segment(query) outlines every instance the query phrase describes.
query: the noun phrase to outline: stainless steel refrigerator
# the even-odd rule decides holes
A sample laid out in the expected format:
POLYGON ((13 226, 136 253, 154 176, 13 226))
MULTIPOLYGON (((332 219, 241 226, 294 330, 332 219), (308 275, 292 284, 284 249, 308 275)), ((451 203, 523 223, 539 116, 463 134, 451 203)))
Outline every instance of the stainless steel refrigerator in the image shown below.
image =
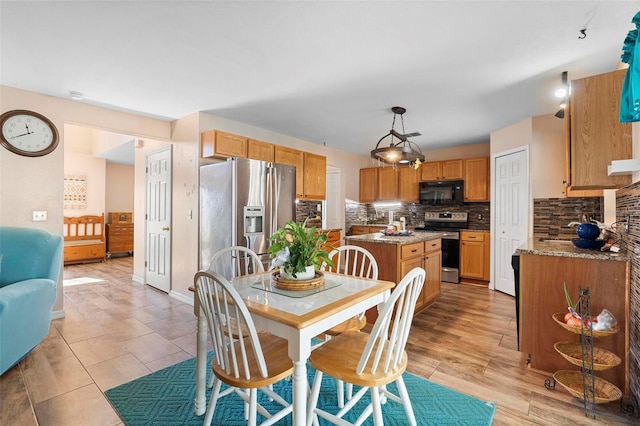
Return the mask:
POLYGON ((235 245, 248 247, 260 255, 267 266, 269 259, 267 252, 270 237, 275 230, 285 225, 288 221, 295 220, 295 194, 296 178, 295 167, 250 159, 235 158, 224 162, 200 167, 200 226, 199 257, 200 269, 208 267, 211 256, 221 249, 235 245))

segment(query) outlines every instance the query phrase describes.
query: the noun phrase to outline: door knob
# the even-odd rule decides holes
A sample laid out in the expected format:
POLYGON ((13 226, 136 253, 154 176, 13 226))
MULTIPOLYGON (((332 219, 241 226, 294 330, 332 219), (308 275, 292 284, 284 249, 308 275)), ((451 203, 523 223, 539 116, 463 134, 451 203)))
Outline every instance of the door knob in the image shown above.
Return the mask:
POLYGON ((170 228, 168 227, 163 227, 162 230, 165 231, 169 231, 170 228))

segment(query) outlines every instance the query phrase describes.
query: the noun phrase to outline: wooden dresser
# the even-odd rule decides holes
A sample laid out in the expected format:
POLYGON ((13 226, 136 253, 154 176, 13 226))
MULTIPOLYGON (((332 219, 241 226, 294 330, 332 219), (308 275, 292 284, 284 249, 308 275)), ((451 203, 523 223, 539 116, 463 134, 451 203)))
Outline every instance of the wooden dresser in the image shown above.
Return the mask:
POLYGON ((134 225, 132 222, 132 214, 127 212, 108 213, 109 222, 106 226, 106 254, 108 259, 113 253, 124 253, 133 254, 134 246, 134 225))

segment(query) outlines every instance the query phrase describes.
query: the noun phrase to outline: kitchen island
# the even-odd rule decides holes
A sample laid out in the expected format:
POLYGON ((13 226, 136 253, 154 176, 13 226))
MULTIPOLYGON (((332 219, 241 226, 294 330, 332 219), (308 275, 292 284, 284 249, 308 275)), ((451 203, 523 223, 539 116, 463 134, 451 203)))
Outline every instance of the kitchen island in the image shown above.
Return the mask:
POLYGON ((530 355, 529 367, 549 376, 559 370, 574 370, 578 368, 566 360, 554 349, 554 343, 563 341, 580 343, 579 335, 565 330, 551 318, 554 313, 567 313, 567 304, 563 287, 564 282, 572 300, 577 302, 580 288, 589 288, 592 316, 597 316, 605 307, 614 315, 621 330, 612 336, 594 338, 594 346, 611 351, 622 359, 620 366, 604 371, 597 371, 595 375, 615 384, 626 396, 629 391, 628 381, 629 325, 629 301, 630 281, 629 257, 624 253, 614 253, 595 250, 578 249, 569 241, 531 238, 516 250, 520 257, 519 325, 520 337, 520 350, 530 355))
MULTIPOLYGON (((387 236, 379 232, 370 234, 349 236, 345 237, 345 243, 362 247, 372 253, 378 265, 379 279, 390 281, 397 283, 403 278, 405 274, 415 267, 422 267, 427 272, 422 292, 416 303, 416 314, 430 305, 441 292, 441 233, 435 232, 415 231, 409 235, 395 236, 387 236)), ((377 315, 377 310, 370 310, 367 314, 368 322, 373 323, 377 315)))

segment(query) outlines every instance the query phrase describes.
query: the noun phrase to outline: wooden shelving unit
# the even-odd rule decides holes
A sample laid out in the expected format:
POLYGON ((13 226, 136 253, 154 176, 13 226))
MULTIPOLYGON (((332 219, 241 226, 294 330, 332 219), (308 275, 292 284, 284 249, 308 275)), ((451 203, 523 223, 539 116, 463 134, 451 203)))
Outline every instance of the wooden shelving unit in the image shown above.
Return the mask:
MULTIPOLYGON (((553 385, 550 380, 545 380, 545 387, 551 390, 555 389, 555 384, 559 383, 572 395, 584 401, 584 415, 596 418, 596 404, 605 403, 621 400, 622 392, 618 387, 603 379, 594 375, 595 371, 603 371, 616 367, 621 364, 621 359, 615 354, 607 350, 595 347, 593 343, 594 338, 604 337, 612 335, 619 331, 618 325, 609 331, 595 331, 591 322, 578 327, 568 325, 563 322, 564 313, 557 313, 553 315, 553 320, 567 330, 580 335, 580 343, 558 342, 554 345, 555 350, 567 360, 573 364, 580 367, 580 370, 559 370, 553 376, 553 385)), ((590 298, 589 289, 579 288, 580 299, 579 308, 579 314, 581 318, 592 318, 590 306, 590 298)))

